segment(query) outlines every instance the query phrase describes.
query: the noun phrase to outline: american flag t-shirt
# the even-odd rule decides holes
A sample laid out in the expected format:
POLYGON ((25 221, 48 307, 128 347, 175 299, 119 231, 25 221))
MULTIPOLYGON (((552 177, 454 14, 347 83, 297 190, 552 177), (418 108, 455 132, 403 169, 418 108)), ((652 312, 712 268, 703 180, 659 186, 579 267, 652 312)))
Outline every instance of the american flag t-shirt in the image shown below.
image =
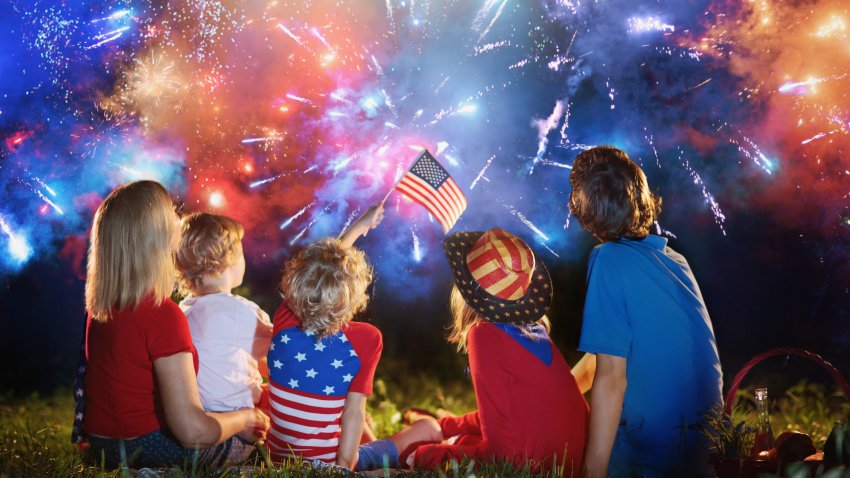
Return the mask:
POLYGON ((445 234, 453 227, 467 206, 467 202, 463 193, 448 173, 427 150, 419 156, 410 169, 402 178, 397 185, 397 189, 415 201, 421 204, 437 219, 445 234))
POLYGON ((346 395, 361 368, 360 358, 344 331, 321 339, 311 332, 304 332, 300 326, 286 328, 275 334, 268 354, 270 402, 270 409, 272 424, 267 443, 273 458, 278 460, 290 456, 301 456, 308 459, 317 459, 328 462, 335 462, 339 443, 341 414, 344 407, 346 395))

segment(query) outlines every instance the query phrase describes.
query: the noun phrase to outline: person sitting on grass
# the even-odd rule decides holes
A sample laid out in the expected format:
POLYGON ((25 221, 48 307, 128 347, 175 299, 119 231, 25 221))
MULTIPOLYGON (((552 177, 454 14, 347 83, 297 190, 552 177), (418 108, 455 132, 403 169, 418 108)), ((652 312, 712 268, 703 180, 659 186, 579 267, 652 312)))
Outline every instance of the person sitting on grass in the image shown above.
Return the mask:
POLYGON ((367 288, 372 279, 372 272, 363 252, 353 247, 355 240, 379 224, 383 216, 383 205, 371 207, 338 238, 325 238, 307 246, 287 262, 280 285, 283 300, 275 314, 272 343, 268 351, 271 428, 267 442, 272 460, 281 461, 291 457, 299 457, 313 461, 314 465, 329 464, 349 469, 380 467, 385 455, 397 455, 391 441, 385 440, 359 445, 364 437, 366 399, 372 392, 373 377, 382 351, 382 337, 380 331, 370 324, 351 321, 354 315, 364 309, 368 301, 367 288))
POLYGON ((576 476, 581 468, 587 430, 588 406, 582 395, 589 385, 593 374, 594 358, 588 354, 576 365, 575 376, 584 377, 580 387, 568 364, 549 336, 550 323, 546 315, 552 296, 552 285, 547 269, 522 239, 500 228, 482 232, 460 232, 451 235, 444 240, 445 250, 455 279, 449 302, 453 317, 449 340, 469 355, 469 369, 479 410, 460 416, 449 416, 438 419, 423 417, 391 438, 399 450, 413 451, 406 461, 418 468, 434 468, 448 461, 462 459, 505 461, 521 468, 527 465, 536 471, 550 470, 556 465, 563 476, 576 476))
POLYGON ((86 338, 87 362, 83 427, 90 440, 85 458, 91 463, 114 467, 165 467, 197 464, 215 466, 241 462, 252 452, 254 442, 263 439, 269 426, 269 417, 257 408, 221 413, 207 413, 201 405, 196 380, 198 360, 185 315, 170 298, 175 279, 174 254, 179 241, 179 219, 166 189, 155 181, 138 181, 118 187, 102 202, 95 215, 88 258, 85 295, 88 318, 86 338))
POLYGON ((176 263, 180 276, 181 288, 191 294, 179 304, 188 319, 193 342, 199 357, 198 386, 204 410, 218 412, 230 411, 260 406, 268 413, 268 392, 262 377, 268 377, 266 358, 272 334, 272 325, 268 315, 253 302, 230 292, 242 283, 245 271, 245 261, 241 242, 244 232, 242 225, 228 217, 205 213, 195 213, 183 218, 181 240, 176 257, 176 263))
POLYGON ((722 374, 712 325, 697 282, 685 258, 667 245, 667 239, 648 233, 660 211, 661 200, 650 192, 644 173, 623 150, 603 145, 583 152, 575 159, 570 178, 572 187, 569 209, 586 230, 602 242, 591 253, 588 265, 587 288, 579 350, 597 354, 598 368, 592 385, 589 439, 585 459, 585 476, 594 478, 611 477, 690 477, 715 476, 708 464, 707 442, 700 429, 702 414, 721 403, 722 374))

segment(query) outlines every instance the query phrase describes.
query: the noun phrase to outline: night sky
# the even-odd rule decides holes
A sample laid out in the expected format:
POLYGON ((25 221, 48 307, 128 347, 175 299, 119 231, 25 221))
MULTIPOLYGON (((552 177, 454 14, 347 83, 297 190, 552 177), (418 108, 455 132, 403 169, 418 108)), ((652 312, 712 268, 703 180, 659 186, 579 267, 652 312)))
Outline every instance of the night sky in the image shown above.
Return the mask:
MULTIPOLYGON (((816 351, 850 374, 849 162, 844 153, 850 128, 850 8, 842 0, 797 2, 496 0, 448 1, 167 1, 7 0, 0 3, 0 363, 0 390, 25 391, 70 386, 83 326, 83 282, 88 229, 96 206, 117 184, 147 177, 163 182, 184 211, 204 210, 230 215, 245 224, 246 282, 240 292, 272 313, 278 302, 275 290, 284 261, 307 242, 338 233, 370 205, 380 200, 424 147, 432 151, 465 192, 470 205, 453 230, 507 229, 524 237, 553 272, 556 294, 551 312, 556 340, 569 359, 576 359, 587 256, 595 241, 567 213, 570 165, 577 153, 598 143, 623 147, 645 170, 652 188, 665 199, 657 231, 689 259, 710 310, 727 379, 751 356, 773 346, 797 346, 816 351)), ((458 363, 441 339, 448 321, 449 270, 442 256, 442 231, 422 207, 393 192, 383 224, 359 242, 376 269, 372 303, 362 319, 373 321, 384 332, 386 357, 441 374, 458 363)))

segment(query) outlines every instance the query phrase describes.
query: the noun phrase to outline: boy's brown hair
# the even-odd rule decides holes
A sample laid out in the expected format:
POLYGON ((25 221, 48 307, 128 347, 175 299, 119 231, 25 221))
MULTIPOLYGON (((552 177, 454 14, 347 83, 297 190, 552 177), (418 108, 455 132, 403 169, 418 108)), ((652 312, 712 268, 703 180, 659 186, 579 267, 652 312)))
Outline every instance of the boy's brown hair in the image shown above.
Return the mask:
POLYGON ((287 263, 279 288, 282 296, 289 307, 301 321, 304 330, 314 332, 321 336, 331 335, 337 332, 359 312, 363 310, 368 302, 367 288, 372 279, 372 271, 363 252, 353 247, 346 247, 336 238, 325 238, 307 246, 287 263))
POLYGON ((622 237, 643 238, 649 234, 650 228, 660 213, 662 202, 661 198, 650 192, 646 178, 641 168, 631 160, 625 152, 612 146, 598 146, 583 152, 576 157, 570 178, 572 188, 569 204, 570 211, 588 232, 603 241, 613 241, 622 237))
POLYGON ((204 213, 194 213, 182 218, 181 237, 180 244, 176 256, 176 266, 179 273, 180 285, 184 291, 198 293, 203 285, 203 279, 207 276, 216 277, 233 264, 237 254, 241 249, 241 241, 244 235, 244 228, 240 223, 226 216, 204 213))

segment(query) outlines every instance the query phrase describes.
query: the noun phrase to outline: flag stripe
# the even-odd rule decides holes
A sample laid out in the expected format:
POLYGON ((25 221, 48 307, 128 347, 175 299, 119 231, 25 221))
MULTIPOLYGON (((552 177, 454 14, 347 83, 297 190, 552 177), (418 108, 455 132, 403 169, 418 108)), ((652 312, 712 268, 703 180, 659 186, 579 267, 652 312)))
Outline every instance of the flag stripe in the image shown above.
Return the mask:
POLYGON ((438 190, 432 189, 428 183, 413 175, 411 175, 410 179, 420 192, 427 194, 428 199, 439 208, 443 216, 444 222, 449 228, 454 224, 459 217, 460 214, 453 208, 449 204, 445 195, 446 190, 442 187, 438 190))
POLYGON ((444 184, 442 188, 446 190, 446 194, 447 198, 451 201, 455 208, 455 211, 458 218, 462 213, 462 212, 465 207, 460 197, 458 197, 458 190, 456 185, 452 178, 448 178, 444 184))
POLYGON ((313 434, 326 433, 335 433, 340 431, 340 427, 339 424, 330 424, 323 426, 314 426, 299 424, 279 417, 274 413, 270 418, 274 423, 282 428, 293 432, 294 433, 309 433, 313 434))
POLYGON ((459 217, 459 213, 454 203, 455 201, 448 197, 448 190, 446 186, 448 181, 448 178, 439 188, 434 189, 424 180, 412 174, 411 180, 415 181, 425 187, 435 192, 434 196, 447 214, 447 217, 459 217))
POLYGON ((339 413, 314 413, 308 412, 295 408, 284 406, 273 401, 270 401, 271 409, 273 411, 279 412, 279 414, 309 419, 309 420, 322 421, 332 421, 338 418, 339 413))
POLYGON ((443 213, 434 205, 429 201, 428 197, 422 194, 422 193, 415 189, 415 186, 411 185, 403 181, 398 185, 398 189, 406 194, 410 197, 424 206, 440 223, 443 230, 446 232, 449 228, 443 216, 443 213))
POLYGON ((396 186, 399 191, 425 207, 440 224, 445 234, 453 227, 467 206, 467 201, 463 193, 451 176, 428 152, 424 151, 417 159, 396 186))
POLYGON ((288 443, 295 447, 302 446, 300 447, 321 448, 334 447, 338 446, 338 436, 330 439, 304 439, 286 435, 274 429, 270 429, 270 434, 282 442, 288 443))
POLYGON ((427 194, 427 199, 441 211, 440 215, 447 219, 453 217, 453 212, 449 206, 445 202, 438 190, 434 190, 428 183, 414 175, 410 175, 403 180, 422 193, 427 194))
POLYGON ((292 393, 277 387, 270 387, 270 390, 273 395, 287 401, 293 402, 297 402, 301 404, 324 408, 336 408, 344 405, 345 398, 333 397, 332 399, 314 398, 308 396, 302 393, 292 393))

